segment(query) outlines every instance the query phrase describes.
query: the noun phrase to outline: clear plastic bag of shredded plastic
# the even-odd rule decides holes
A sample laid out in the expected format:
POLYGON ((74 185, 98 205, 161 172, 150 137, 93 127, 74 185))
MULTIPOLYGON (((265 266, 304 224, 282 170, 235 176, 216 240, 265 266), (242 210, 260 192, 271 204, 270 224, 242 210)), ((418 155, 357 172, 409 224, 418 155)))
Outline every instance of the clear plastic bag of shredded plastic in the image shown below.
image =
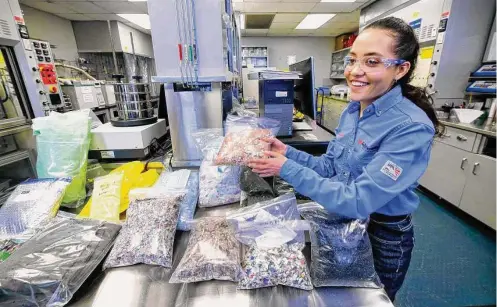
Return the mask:
POLYGON ((89 116, 90 109, 62 113, 52 112, 49 116, 34 118, 32 127, 33 133, 36 137, 37 155, 36 169, 39 178, 71 178, 72 180, 66 191, 63 200, 63 205, 70 207, 77 207, 83 204, 86 198, 86 191, 85 187, 86 183, 87 161, 90 139, 90 132, 91 120, 89 116))
POLYGON ((229 213, 226 218, 234 225, 238 240, 247 246, 242 264, 244 274, 239 284, 239 289, 251 289, 279 285, 284 285, 311 291, 312 285, 305 258, 301 251, 305 247, 304 231, 309 229, 309 223, 301 220, 297 209, 295 195, 288 194, 271 201, 267 201, 229 213))
POLYGON ((228 133, 244 131, 251 129, 259 129, 270 130, 271 135, 274 136, 278 134, 281 124, 278 120, 262 117, 242 116, 228 115, 225 124, 225 128, 226 136, 228 133))
POLYGON ((186 231, 190 230, 190 221, 193 219, 199 195, 199 172, 184 169, 172 172, 163 171, 153 188, 163 191, 167 191, 188 190, 183 200, 180 205, 178 222, 177 227, 178 230, 186 231))
POLYGON ((216 165, 246 165, 251 159, 262 158, 264 151, 269 151, 270 145, 263 140, 274 136, 278 133, 281 125, 279 121, 267 118, 247 117, 228 115, 225 124, 226 135, 219 151, 214 161, 216 165))
POLYGON ((231 109, 230 114, 237 116, 241 116, 246 117, 244 116, 251 117, 256 117, 257 115, 255 112, 248 110, 241 104, 239 102, 236 98, 233 98, 232 107, 232 111, 231 109))
POLYGON ((233 203, 240 201, 240 166, 215 166, 212 160, 216 155, 223 140, 222 133, 222 129, 205 129, 199 130, 193 134, 195 140, 204 157, 199 170, 199 207, 210 207, 233 203))
POLYGON ((272 187, 272 182, 273 178, 262 178, 257 174, 253 172, 250 168, 246 167, 242 167, 241 171, 240 180, 240 187, 242 191, 241 196, 240 203, 242 207, 252 205, 257 203, 275 198, 277 196, 272 187))
POLYGON ((219 280, 238 281, 241 275, 240 258, 240 245, 235 236, 233 229, 227 220, 223 217, 204 217, 193 221, 193 225, 187 247, 183 257, 171 277, 170 283, 187 283, 211 280, 214 279, 219 280))
POLYGON ((303 218, 311 223, 310 240, 311 238, 311 274, 314 286, 319 287, 333 286, 342 287, 357 287, 378 288, 382 287, 381 283, 378 276, 375 271, 371 245, 367 231, 367 220, 359 220, 328 213, 322 206, 313 202, 298 205, 298 208, 303 218))
POLYGON ((111 174, 95 178, 89 217, 95 219, 105 220, 115 222, 119 222, 120 206, 120 200, 121 188, 123 180, 123 173, 117 173, 115 174, 111 174))
POLYGON ((104 265, 104 269, 114 267, 128 266, 140 263, 152 265, 158 265, 168 268, 172 267, 173 246, 175 233, 178 220, 179 207, 185 196, 186 191, 163 191, 153 188, 142 188, 131 190, 129 195, 131 202, 127 214, 127 218, 104 265))
POLYGON ((28 238, 33 235, 36 230, 42 227, 56 215, 63 197, 66 189, 71 181, 67 178, 48 178, 44 179, 30 179, 18 185, 9 197, 4 205, 0 209, 0 240, 4 240, 12 238, 28 238))
POLYGON ((284 243, 297 243, 304 244, 305 240, 303 231, 308 228, 307 222, 301 220, 297 206, 296 197, 292 194, 286 194, 271 200, 265 201, 246 207, 228 212, 226 217, 234 227, 238 240, 245 245, 251 245, 257 243, 258 239, 260 244, 261 240, 266 238, 270 240, 275 231, 281 231, 281 238, 288 238, 289 233, 294 236, 289 240, 284 242, 279 242, 280 245, 284 243), (262 236, 267 233, 266 237, 262 236))
POLYGON ((102 221, 86 219, 60 219, 56 219, 24 243, 0 265, 0 306, 20 307, 33 306, 40 306, 57 307, 66 305, 89 276, 100 264, 110 249, 119 230, 119 225, 102 221))

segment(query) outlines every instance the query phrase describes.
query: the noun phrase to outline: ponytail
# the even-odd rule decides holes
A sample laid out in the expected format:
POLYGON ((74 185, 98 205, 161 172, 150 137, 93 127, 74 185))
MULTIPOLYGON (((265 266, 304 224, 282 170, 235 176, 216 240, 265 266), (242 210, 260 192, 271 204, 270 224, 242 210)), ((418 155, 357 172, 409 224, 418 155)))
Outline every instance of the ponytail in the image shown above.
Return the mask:
POLYGON ((436 135, 442 135, 444 131, 444 127, 439 121, 434 110, 432 98, 427 95, 424 89, 409 84, 413 77, 413 73, 416 67, 419 50, 419 43, 412 28, 400 18, 392 17, 389 17, 375 21, 365 28, 366 29, 374 28, 388 31, 395 39, 394 53, 398 58, 410 62, 411 66, 407 74, 396 82, 401 86, 403 96, 410 100, 417 106, 424 111, 432 122, 436 132, 436 135))
POLYGON ((435 135, 439 136, 443 134, 445 129, 443 125, 439 121, 436 115, 436 113, 433 107, 433 102, 432 98, 427 95, 424 89, 412 85, 408 83, 400 83, 402 91, 402 95, 411 101, 417 106, 424 111, 429 118, 432 122, 434 126, 435 130, 435 135))

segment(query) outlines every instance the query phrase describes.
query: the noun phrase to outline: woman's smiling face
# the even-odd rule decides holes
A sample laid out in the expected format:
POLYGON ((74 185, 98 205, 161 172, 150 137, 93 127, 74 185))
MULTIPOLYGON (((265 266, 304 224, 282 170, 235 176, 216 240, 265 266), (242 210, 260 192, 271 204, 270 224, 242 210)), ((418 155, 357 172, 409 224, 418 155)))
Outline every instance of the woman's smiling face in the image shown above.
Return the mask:
POLYGON ((395 81, 399 79, 407 73, 410 67, 410 63, 406 62, 400 65, 392 65, 386 68, 381 59, 398 59, 394 52, 395 48, 395 38, 390 32, 383 30, 374 28, 365 30, 358 36, 353 45, 350 52, 351 64, 345 68, 344 72, 350 91, 350 96, 351 100, 368 103, 372 102, 390 89, 395 81))

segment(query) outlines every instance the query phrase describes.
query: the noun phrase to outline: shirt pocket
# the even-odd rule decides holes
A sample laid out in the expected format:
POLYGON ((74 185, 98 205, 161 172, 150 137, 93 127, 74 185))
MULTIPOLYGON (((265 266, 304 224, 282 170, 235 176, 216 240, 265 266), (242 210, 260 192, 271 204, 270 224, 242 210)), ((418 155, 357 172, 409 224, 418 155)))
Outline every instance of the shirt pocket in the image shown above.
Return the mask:
POLYGON ((358 176, 363 172, 363 168, 367 166, 372 160, 374 156, 378 151, 378 147, 374 147, 368 146, 366 142, 361 142, 360 144, 356 144, 354 147, 350 158, 351 168, 358 176))

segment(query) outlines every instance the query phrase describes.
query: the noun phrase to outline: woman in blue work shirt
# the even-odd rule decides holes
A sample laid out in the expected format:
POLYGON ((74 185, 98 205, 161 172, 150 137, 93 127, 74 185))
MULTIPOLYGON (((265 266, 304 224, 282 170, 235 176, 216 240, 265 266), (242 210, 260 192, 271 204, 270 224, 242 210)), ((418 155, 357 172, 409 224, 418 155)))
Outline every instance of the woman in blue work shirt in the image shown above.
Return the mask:
POLYGON ((373 249, 375 268, 392 302, 403 282, 409 266, 414 242, 414 237, 411 214, 419 205, 419 199, 415 192, 418 180, 426 170, 434 136, 441 128, 429 99, 423 90, 409 84, 415 68, 420 45, 411 27, 399 18, 389 17, 372 23, 363 30, 353 44, 349 56, 345 58, 345 75, 350 91, 351 101, 342 114, 336 132, 336 138, 329 145, 326 153, 320 157, 315 157, 285 145, 276 139, 271 139, 272 151, 267 153, 270 158, 251 161, 252 169, 263 176, 279 175, 294 187, 296 191, 319 203, 331 212, 354 218, 365 219, 370 217, 368 230, 373 249))

